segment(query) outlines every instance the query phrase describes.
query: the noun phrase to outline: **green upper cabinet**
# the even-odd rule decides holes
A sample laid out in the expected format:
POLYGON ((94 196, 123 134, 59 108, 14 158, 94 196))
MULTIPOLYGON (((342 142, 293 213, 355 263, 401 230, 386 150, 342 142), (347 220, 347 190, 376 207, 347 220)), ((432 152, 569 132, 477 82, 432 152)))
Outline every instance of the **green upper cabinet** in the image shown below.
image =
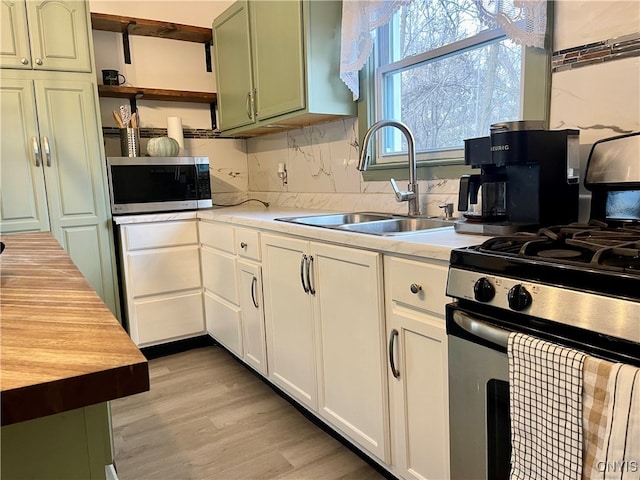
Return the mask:
POLYGON ((339 77, 341 2, 320 0, 286 0, 282 1, 240 0, 227 9, 213 22, 214 47, 220 128, 224 134, 249 136, 270 133, 284 129, 299 127, 343 117, 356 115, 356 105, 350 93, 339 77))
POLYGON ((7 68, 85 72, 92 72, 92 65, 90 52, 88 16, 86 10, 88 2, 80 1, 69 1, 1 0, 0 18, 2 30, 0 34, 0 67, 7 68))
POLYGON ((243 0, 235 3, 213 22, 213 40, 215 48, 215 55, 216 77, 218 90, 224 90, 224 95, 217 95, 219 120, 224 129, 229 129, 253 124, 255 120, 252 104, 253 98, 253 87, 250 44, 248 7, 247 2, 243 0))
POLYGON ((282 114, 303 109, 305 104, 303 34, 302 27, 302 4, 297 1, 253 1, 249 4, 251 25, 251 44, 253 55, 255 90, 254 108, 257 120, 266 120, 282 114))

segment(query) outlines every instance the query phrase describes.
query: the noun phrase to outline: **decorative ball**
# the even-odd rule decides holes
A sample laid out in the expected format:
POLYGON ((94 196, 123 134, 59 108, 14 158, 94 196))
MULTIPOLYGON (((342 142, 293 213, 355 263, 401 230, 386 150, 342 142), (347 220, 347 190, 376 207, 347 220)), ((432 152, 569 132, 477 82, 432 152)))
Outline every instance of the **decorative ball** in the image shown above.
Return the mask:
POLYGON ((177 156, 179 152, 180 146, 178 142, 174 139, 170 137, 156 137, 150 139, 147 144, 147 152, 149 156, 166 157, 177 156))

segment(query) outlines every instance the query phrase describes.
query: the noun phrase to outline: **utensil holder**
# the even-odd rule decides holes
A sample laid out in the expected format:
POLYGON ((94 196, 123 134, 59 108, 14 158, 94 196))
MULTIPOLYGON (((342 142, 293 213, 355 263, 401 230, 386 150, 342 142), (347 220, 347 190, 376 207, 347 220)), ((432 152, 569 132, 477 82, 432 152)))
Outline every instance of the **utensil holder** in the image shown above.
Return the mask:
POLYGON ((121 156, 136 157, 141 156, 139 129, 137 128, 123 128, 119 130, 120 136, 121 156))

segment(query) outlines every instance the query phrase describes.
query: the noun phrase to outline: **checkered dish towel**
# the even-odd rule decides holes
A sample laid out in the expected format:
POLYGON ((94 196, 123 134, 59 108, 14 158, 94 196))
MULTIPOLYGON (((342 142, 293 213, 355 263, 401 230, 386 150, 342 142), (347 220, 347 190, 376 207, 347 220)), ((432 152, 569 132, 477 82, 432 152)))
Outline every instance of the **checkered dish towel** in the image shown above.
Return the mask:
POLYGON ((588 356, 584 364, 583 414, 584 436, 584 458, 583 480, 640 480, 640 369, 630 365, 616 364, 588 356))
POLYGON ((508 346, 510 395, 510 407, 512 438, 511 469, 510 480, 581 480, 583 463, 582 454, 583 441, 582 432, 582 369, 586 354, 523 334, 510 333, 508 346))

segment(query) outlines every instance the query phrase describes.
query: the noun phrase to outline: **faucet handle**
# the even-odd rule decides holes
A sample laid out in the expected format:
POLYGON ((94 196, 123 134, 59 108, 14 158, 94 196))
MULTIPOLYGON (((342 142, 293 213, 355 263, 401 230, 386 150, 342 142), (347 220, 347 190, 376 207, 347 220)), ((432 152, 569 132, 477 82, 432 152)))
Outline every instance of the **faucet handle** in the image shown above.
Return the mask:
POLYGON ((396 200, 399 202, 407 201, 412 199, 416 197, 415 193, 411 191, 403 191, 399 190, 396 180, 393 178, 391 178, 390 181, 393 189, 395 193, 396 200))

